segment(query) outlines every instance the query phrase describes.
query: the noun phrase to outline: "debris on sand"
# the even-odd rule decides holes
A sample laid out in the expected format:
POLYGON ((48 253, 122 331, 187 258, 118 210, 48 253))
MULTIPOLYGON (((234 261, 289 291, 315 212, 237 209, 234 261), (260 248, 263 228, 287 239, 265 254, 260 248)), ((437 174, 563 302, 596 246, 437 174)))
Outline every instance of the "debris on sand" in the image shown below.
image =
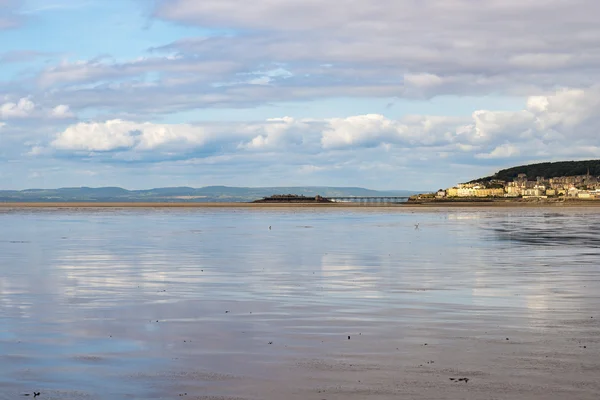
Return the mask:
POLYGON ((467 378, 454 378, 453 377, 449 378, 450 381, 457 382, 462 382, 469 383, 467 382, 471 379, 467 378))

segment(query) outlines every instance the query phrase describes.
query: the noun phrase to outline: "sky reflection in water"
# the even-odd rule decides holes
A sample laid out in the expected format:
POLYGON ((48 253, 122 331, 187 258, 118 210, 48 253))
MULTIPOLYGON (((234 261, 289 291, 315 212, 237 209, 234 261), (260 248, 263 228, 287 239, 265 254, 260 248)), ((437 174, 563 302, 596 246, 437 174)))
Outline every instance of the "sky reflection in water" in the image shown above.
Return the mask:
POLYGON ((80 393, 120 396, 133 393, 149 398, 159 395, 167 383, 151 377, 192 364, 209 375, 194 380, 247 376, 260 378, 266 369, 252 366, 282 364, 307 354, 320 354, 316 344, 344 334, 369 333, 387 337, 400 330, 406 342, 422 340, 431 328, 459 329, 461 322, 492 321, 525 329, 540 329, 540 318, 563 318, 571 313, 593 311, 598 300, 599 219, 595 211, 493 210, 458 210, 417 212, 379 209, 349 210, 264 210, 201 209, 195 210, 14 210, 1 212, 0 255, 0 386, 7 394, 40 387, 75 398, 80 393), (268 347, 268 341, 287 344, 282 348, 268 347))

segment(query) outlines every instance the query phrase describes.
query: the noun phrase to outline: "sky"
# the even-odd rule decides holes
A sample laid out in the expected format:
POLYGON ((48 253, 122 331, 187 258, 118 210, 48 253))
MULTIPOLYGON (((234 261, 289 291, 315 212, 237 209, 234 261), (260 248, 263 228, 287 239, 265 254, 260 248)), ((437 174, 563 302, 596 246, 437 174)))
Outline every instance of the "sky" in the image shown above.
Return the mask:
POLYGON ((118 186, 135 189, 169 186, 357 186, 375 189, 433 190, 494 173, 499 169, 531 162, 600 158, 600 2, 593 0, 127 0, 0 0, 0 189, 118 186))

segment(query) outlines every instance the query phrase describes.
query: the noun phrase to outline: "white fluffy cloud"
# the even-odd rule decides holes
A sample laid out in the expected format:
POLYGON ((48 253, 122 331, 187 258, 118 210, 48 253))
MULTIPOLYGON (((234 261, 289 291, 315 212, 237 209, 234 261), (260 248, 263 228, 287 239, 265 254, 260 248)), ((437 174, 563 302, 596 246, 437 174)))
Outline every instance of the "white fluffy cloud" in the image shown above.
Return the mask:
POLYGON ((35 104, 28 98, 22 98, 16 102, 8 102, 0 105, 0 118, 8 119, 11 118, 25 118, 29 116, 34 112, 35 108, 35 104))
POLYGON ((52 108, 40 107, 29 97, 24 97, 19 100, 0 103, 0 119, 10 120, 11 119, 49 119, 68 119, 75 118, 75 114, 73 113, 68 105, 61 104, 52 108))
POLYGON ((55 140, 51 143, 53 147, 61 150, 102 152, 123 149, 133 149, 143 151, 155 149, 167 144, 180 143, 186 146, 200 146, 207 141, 208 133, 204 128, 184 124, 174 125, 143 123, 119 120, 111 120, 101 123, 80 123, 71 126, 57 136, 55 140))
POLYGON ((59 105, 55 107, 50 111, 50 116, 53 118, 61 119, 66 118, 72 118, 75 116, 74 115, 71 111, 69 106, 67 105, 59 105))
POLYGON ((339 118, 327 120, 326 128, 323 132, 321 142, 324 148, 374 147, 383 144, 391 144, 403 147, 433 146, 437 144, 447 144, 453 142, 459 134, 457 124, 468 121, 464 118, 429 116, 408 116, 399 121, 391 120, 378 113, 344 118, 339 118))
POLYGON ((199 125, 142 123, 120 120, 76 124, 59 133, 51 144, 53 148, 64 151, 109 152, 133 152, 149 154, 155 151, 194 157, 197 150, 208 149, 210 154, 218 153, 232 155, 248 152, 273 152, 304 154, 318 154, 334 151, 377 148, 384 152, 396 149, 432 154, 463 156, 470 154, 475 159, 511 159, 530 156, 534 158, 555 151, 565 154, 564 147, 577 146, 587 154, 600 144, 600 136, 593 134, 600 126, 600 119, 596 113, 600 105, 600 88, 594 88, 587 91, 563 90, 549 96, 529 97, 523 110, 513 112, 480 110, 473 113, 470 117, 408 116, 396 121, 379 114, 358 115, 345 118, 315 119, 274 118, 263 122, 204 124, 199 125))
POLYGON ((43 120, 45 131, 32 130, 35 120, 8 120, 1 130, 0 156, 5 160, 21 159, 41 170, 47 165, 64 167, 64 175, 58 175, 47 185, 82 184, 88 185, 109 184, 143 187, 175 184, 190 185, 220 184, 239 185, 291 184, 348 185, 425 189, 441 187, 492 173, 501 168, 528 162, 600 157, 600 138, 596 133, 600 126, 596 112, 600 98, 600 88, 563 90, 550 95, 529 97, 518 111, 478 110, 463 117, 412 115, 397 119, 378 114, 357 115, 340 118, 274 118, 262 121, 198 123, 192 124, 141 122, 131 119, 113 119, 76 123, 66 120, 43 120), (82 169, 107 171, 96 176, 67 178, 70 172, 82 169))

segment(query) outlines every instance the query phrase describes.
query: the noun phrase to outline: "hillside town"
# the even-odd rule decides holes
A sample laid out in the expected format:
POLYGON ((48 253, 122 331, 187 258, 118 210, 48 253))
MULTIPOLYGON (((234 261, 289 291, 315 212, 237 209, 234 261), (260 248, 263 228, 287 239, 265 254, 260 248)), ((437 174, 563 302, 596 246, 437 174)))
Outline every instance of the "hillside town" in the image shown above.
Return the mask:
POLYGON ((556 177, 550 178, 537 177, 532 180, 524 174, 520 174, 509 182, 501 180, 492 180, 484 182, 477 182, 463 183, 444 190, 440 190, 434 194, 436 198, 553 198, 559 197, 585 199, 600 199, 600 177, 590 175, 589 172, 585 175, 556 177))

